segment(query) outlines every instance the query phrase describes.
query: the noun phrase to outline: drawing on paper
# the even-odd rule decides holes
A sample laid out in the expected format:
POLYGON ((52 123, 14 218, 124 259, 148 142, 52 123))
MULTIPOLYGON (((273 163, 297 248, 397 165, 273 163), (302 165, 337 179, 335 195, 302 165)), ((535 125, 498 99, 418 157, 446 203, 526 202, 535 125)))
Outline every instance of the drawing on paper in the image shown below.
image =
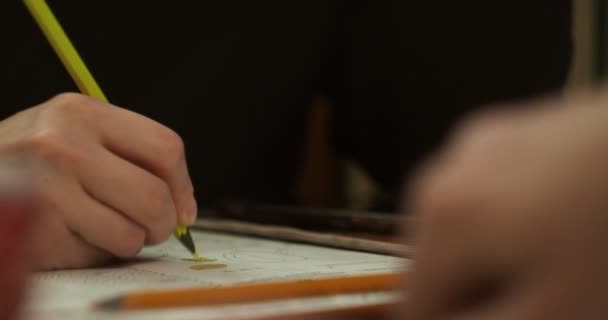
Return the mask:
POLYGON ((204 264, 200 265, 195 265, 190 267, 190 269, 195 270, 202 270, 219 269, 226 268, 226 265, 224 264, 204 264))

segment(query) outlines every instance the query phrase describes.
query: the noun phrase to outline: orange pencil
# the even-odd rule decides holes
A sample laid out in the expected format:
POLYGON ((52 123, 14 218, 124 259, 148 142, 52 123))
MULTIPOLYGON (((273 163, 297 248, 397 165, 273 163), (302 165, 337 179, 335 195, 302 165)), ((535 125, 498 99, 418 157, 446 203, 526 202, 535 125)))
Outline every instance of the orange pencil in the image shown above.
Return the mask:
POLYGON ((229 304, 259 302, 272 300, 321 296, 330 295, 390 291, 395 290, 403 279, 403 274, 395 273, 309 280, 296 280, 281 282, 272 282, 256 284, 245 284, 214 288, 193 288, 138 292, 130 293, 95 304, 95 308, 114 310, 125 310, 148 309, 229 304))
POLYGON ((333 309, 317 311, 308 311, 293 313, 288 313, 275 316, 260 317, 251 319, 252 320, 323 320, 338 319, 361 320, 380 320, 393 319, 400 303, 404 303, 404 301, 399 302, 375 304, 362 306, 346 307, 342 307, 333 309))

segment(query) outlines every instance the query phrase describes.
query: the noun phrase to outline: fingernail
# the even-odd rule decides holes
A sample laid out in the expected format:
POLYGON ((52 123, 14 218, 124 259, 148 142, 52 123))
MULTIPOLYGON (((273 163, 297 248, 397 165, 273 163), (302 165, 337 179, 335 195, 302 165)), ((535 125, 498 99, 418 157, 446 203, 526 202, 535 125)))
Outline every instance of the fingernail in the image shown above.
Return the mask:
POLYGON ((184 214, 184 217, 188 225, 191 225, 196 220, 197 216, 197 203, 193 196, 191 200, 191 201, 184 214))

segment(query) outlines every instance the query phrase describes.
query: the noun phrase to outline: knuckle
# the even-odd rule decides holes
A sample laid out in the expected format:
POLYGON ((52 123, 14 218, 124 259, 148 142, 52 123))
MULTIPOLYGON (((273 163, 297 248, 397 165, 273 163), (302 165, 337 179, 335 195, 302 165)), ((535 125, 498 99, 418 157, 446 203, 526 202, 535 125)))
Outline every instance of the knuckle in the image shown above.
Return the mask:
POLYGON ((60 112, 71 112, 75 110, 73 109, 78 109, 82 108, 93 101, 93 99, 85 95, 69 92, 67 93, 62 93, 57 95, 51 99, 51 109, 60 112))
POLYGON ((25 145, 27 149, 35 153, 45 154, 48 153, 55 153, 64 148, 63 138, 59 132, 52 130, 46 130, 44 131, 38 132, 27 139, 25 145))
POLYGON ((112 253, 117 256, 123 258, 127 258, 132 257, 138 254, 144 245, 146 235, 144 231, 140 228, 131 224, 124 224, 117 230, 115 235, 118 237, 120 245, 116 247, 112 253))
POLYGON ((104 115, 110 113, 114 109, 104 106, 100 106, 101 102, 91 97, 85 95, 74 93, 62 93, 51 99, 49 103, 42 110, 41 114, 45 119, 50 120, 64 122, 66 121, 72 124, 77 124, 73 121, 80 123, 85 123, 89 126, 96 125, 104 115))
POLYGON ((45 130, 35 134, 26 139, 24 143, 26 151, 34 156, 38 159, 50 162, 69 162, 73 164, 79 161, 84 161, 85 155, 83 152, 79 152, 76 148, 72 147, 59 131, 52 130, 45 130))

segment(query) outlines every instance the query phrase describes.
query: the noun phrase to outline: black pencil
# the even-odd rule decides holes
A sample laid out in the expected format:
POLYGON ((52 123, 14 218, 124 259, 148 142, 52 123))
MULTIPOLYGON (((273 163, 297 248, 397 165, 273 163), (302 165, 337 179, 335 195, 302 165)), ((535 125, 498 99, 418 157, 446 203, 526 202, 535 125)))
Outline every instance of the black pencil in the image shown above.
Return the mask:
POLYGON ((276 205, 244 203, 228 203, 201 212, 201 217, 208 218, 230 219, 261 224, 287 226, 308 230, 321 231, 360 232, 373 234, 394 235, 400 232, 403 217, 398 214, 340 209, 310 208, 276 205))

